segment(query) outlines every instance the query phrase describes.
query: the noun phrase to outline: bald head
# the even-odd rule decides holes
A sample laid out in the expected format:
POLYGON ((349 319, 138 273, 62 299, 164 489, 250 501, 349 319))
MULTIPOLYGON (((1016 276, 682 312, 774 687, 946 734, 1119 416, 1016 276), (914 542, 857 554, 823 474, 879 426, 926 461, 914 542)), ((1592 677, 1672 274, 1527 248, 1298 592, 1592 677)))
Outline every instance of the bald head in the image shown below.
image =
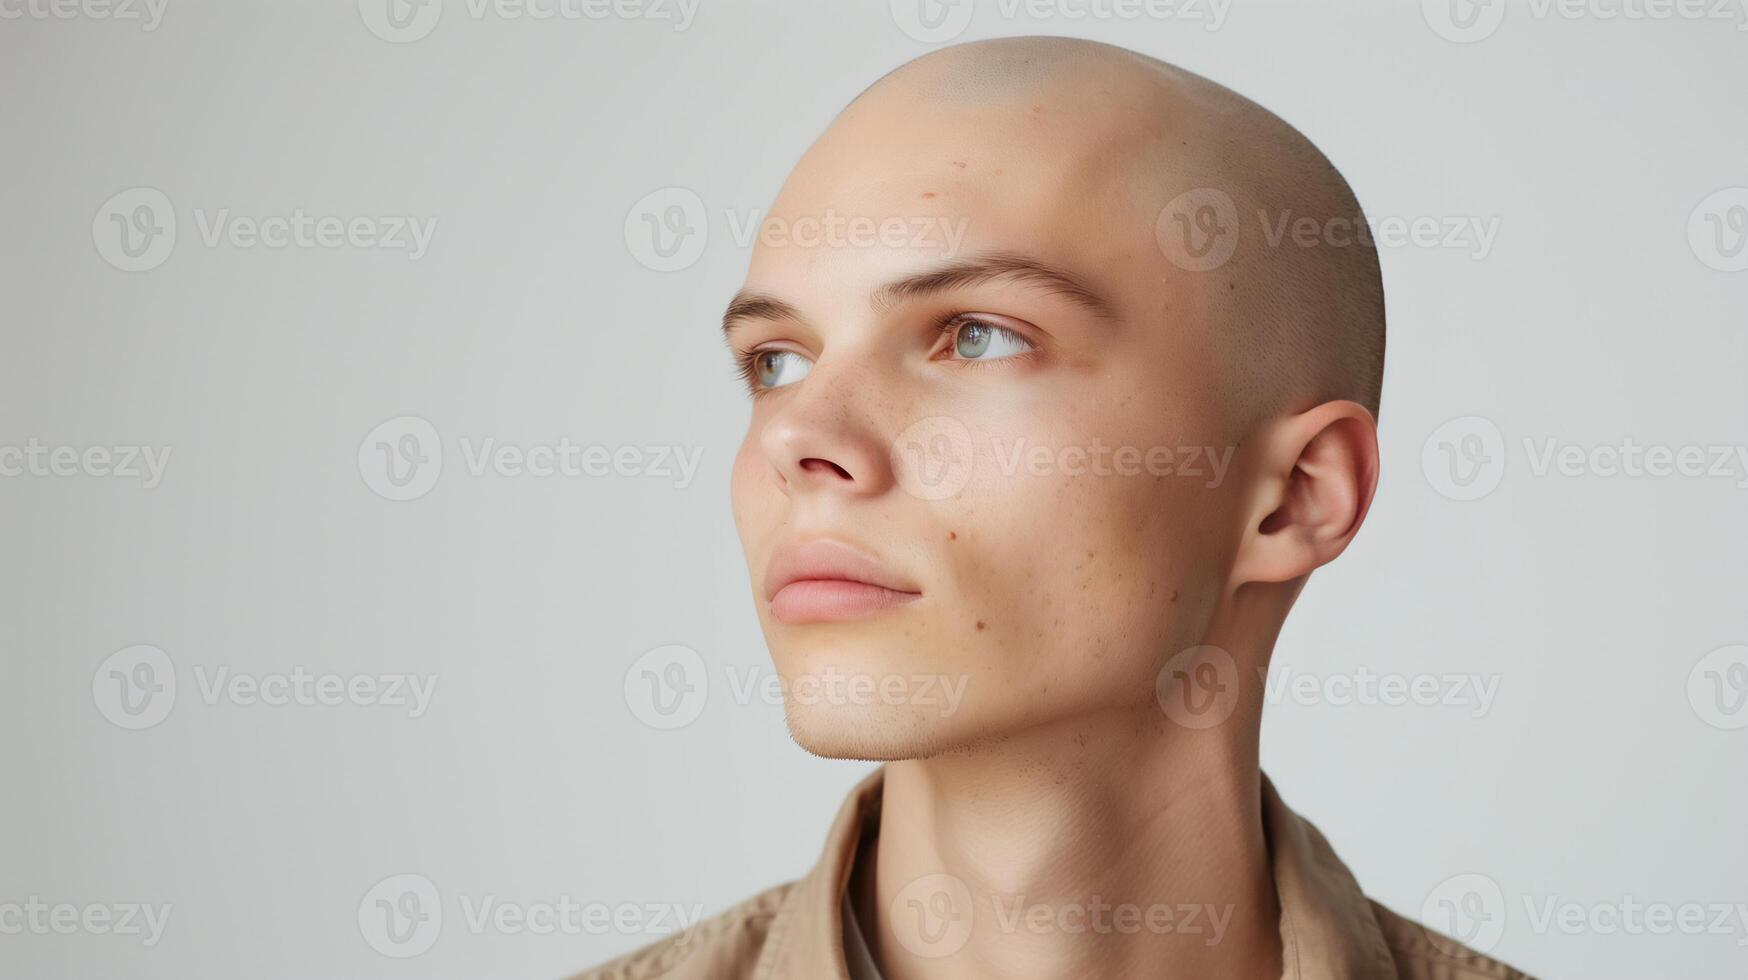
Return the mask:
POLYGON ((1118 48, 1078 41, 1016 38, 945 48, 895 70, 847 105, 791 172, 770 211, 724 325, 754 402, 733 478, 736 515, 755 581, 770 577, 787 544, 827 536, 882 549, 918 600, 899 612, 813 629, 842 610, 760 605, 778 667, 791 677, 827 668, 879 676, 920 663, 978 680, 974 705, 948 719, 920 717, 913 707, 858 717, 785 702, 796 739, 826 755, 908 759, 1043 731, 1078 732, 1091 717, 1154 730, 1164 652, 1217 648, 1259 668, 1305 576, 1340 553, 1362 522, 1377 477, 1375 423, 1384 322, 1375 255, 1363 237, 1339 240, 1328 230, 1361 217, 1346 184, 1311 143, 1269 112, 1205 79, 1118 48), (818 234, 858 223, 880 237, 818 234))
POLYGON ((806 187, 808 167, 854 167, 871 146, 914 140, 925 155, 947 153, 967 181, 982 180, 981 193, 1020 203, 1031 215, 1063 219, 1040 223, 1058 248, 1102 255, 1087 272, 1154 277, 1154 300, 1135 312, 1145 317, 1193 318, 1208 329, 1220 396, 1239 425, 1333 399, 1355 400, 1377 414, 1386 329, 1380 272, 1359 204, 1340 173, 1308 139, 1273 113, 1206 78, 1131 51, 1095 42, 1062 38, 1009 38, 961 44, 925 55, 887 74, 851 102, 798 168, 792 183, 806 187))

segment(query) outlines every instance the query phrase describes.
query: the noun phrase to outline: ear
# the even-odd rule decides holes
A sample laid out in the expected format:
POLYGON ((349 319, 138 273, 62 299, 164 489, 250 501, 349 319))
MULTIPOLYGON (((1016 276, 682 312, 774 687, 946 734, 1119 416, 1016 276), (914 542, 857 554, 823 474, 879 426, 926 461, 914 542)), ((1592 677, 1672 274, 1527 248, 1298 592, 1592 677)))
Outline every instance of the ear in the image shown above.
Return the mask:
POLYGON ((1234 586, 1248 582, 1284 582, 1300 578, 1341 555, 1360 527, 1372 501, 1380 469, 1375 419, 1365 407, 1350 401, 1333 401, 1271 423, 1258 436, 1257 480, 1244 539, 1239 546, 1233 572, 1234 586))

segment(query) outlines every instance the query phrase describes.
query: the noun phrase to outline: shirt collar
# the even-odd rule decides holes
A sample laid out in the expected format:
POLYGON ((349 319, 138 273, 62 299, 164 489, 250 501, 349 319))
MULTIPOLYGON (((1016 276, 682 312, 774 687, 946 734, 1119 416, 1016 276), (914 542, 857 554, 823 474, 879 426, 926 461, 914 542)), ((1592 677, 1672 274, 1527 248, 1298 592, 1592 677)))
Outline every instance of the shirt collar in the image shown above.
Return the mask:
MULTIPOLYGON (((1262 806, 1273 874, 1281 909, 1280 929, 1283 951, 1283 980, 1380 980, 1397 977, 1392 958, 1369 901, 1321 833, 1282 802, 1266 774, 1262 779, 1262 806)), ((820 860, 791 890, 772 926, 754 975, 761 979, 795 976, 848 980, 843 940, 843 900, 864 828, 878 817, 884 771, 881 766, 851 790, 831 826, 820 860)))

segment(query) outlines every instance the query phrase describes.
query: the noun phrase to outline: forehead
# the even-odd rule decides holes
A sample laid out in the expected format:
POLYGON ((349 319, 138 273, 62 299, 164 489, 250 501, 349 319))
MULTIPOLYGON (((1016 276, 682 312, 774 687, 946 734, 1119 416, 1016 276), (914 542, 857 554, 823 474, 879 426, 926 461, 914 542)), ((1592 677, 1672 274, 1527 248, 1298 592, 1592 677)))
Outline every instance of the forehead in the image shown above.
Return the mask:
POLYGON ((992 251, 1026 254, 1101 284, 1114 294, 1162 257, 1153 243, 1158 192, 1145 164, 1160 143, 1156 125, 1137 125, 1135 114, 1114 103, 1080 112, 1055 100, 917 102, 885 97, 850 107, 806 154, 790 174, 756 238, 748 282, 809 291, 856 292, 943 260, 992 251))

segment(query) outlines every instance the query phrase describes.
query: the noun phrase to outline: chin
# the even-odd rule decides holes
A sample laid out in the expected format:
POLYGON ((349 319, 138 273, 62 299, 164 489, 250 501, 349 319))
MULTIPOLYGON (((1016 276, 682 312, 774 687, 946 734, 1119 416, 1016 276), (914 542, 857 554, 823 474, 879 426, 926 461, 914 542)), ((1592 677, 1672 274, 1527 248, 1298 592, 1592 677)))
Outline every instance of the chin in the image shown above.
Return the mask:
POLYGON ((821 758, 885 762, 928 757, 952 749, 958 742, 939 718, 920 718, 913 708, 881 706, 877 708, 830 705, 795 705, 785 702, 785 717, 792 739, 807 752, 821 758))

